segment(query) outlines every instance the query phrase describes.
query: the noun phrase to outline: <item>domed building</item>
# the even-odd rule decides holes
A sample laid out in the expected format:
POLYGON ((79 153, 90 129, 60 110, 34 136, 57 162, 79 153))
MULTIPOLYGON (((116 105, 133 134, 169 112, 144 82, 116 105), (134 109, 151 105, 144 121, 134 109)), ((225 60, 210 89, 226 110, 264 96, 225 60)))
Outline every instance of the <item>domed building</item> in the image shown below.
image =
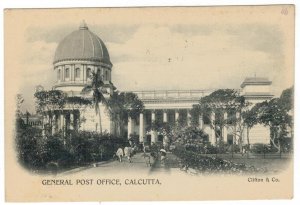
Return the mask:
POLYGON ((111 64, 108 51, 105 45, 102 40, 88 29, 87 25, 83 22, 78 29, 67 36, 60 42, 56 50, 53 63, 55 71, 57 75, 57 81, 53 88, 61 90, 65 92, 69 95, 79 95, 86 84, 90 82, 90 77, 91 73, 99 70, 102 78, 104 82, 108 88, 112 88, 111 78, 112 62, 111 64))
MULTIPOLYGON (((78 97, 84 99, 92 99, 92 92, 83 94, 82 90, 91 83, 91 74, 96 72, 103 81, 102 92, 107 100, 112 95, 115 88, 112 82, 111 75, 113 65, 110 60, 109 52, 104 43, 97 35, 90 31, 87 25, 83 22, 78 29, 65 37, 59 44, 55 52, 53 64, 57 79, 52 89, 59 90, 69 97, 78 97)), ((164 143, 168 141, 162 133, 156 129, 153 129, 151 125, 155 122, 174 124, 181 120, 187 125, 191 125, 191 111, 194 105, 199 103, 199 99, 210 94, 215 90, 169 90, 147 91, 143 90, 141 91, 133 91, 144 104, 144 111, 135 119, 128 118, 125 134, 129 139, 131 135, 138 136, 140 143, 150 144, 153 143, 164 143)), ((86 105, 82 104, 76 106, 67 103, 62 110, 56 109, 54 113, 49 113, 45 120, 51 125, 52 133, 74 129, 99 132, 100 130, 120 136, 115 125, 118 125, 112 121, 107 111, 107 107, 100 103, 100 113, 96 113, 93 104, 86 105)), ((258 78, 246 78, 241 87, 240 94, 244 96, 247 101, 254 104, 266 100, 270 100, 273 96, 270 91, 271 82, 266 78, 258 78)), ((216 130, 211 128, 210 121, 214 121, 216 117, 214 112, 208 116, 198 115, 196 121, 198 127, 204 131, 208 136, 208 140, 213 144, 217 143, 216 130)), ((270 143, 269 134, 269 130, 261 125, 258 125, 251 129, 251 143, 270 143)), ((229 144, 234 144, 238 142, 237 132, 237 127, 230 124, 227 124, 222 131, 223 141, 229 144)), ((225 111, 223 118, 235 118, 238 113, 231 113, 231 117, 225 111)))
MULTIPOLYGON (((99 74, 104 84, 102 87, 102 92, 105 98, 109 98, 115 88, 111 81, 111 75, 112 65, 107 48, 101 39, 97 35, 90 31, 85 22, 82 22, 79 29, 66 36, 59 44, 55 52, 53 63, 55 73, 57 77, 53 89, 62 91, 69 97, 75 97, 92 98, 92 92, 88 93, 83 93, 82 91, 85 86, 91 83, 91 75, 93 72, 99 74)), ((100 103, 100 114, 95 113, 95 109, 92 105, 88 106, 74 106, 67 104, 62 111, 58 112, 52 116, 52 122, 54 122, 52 126, 52 133, 53 133, 63 130, 74 129, 76 126, 76 129, 92 131, 100 131, 101 128, 103 132, 113 133, 111 120, 104 105, 100 103)))

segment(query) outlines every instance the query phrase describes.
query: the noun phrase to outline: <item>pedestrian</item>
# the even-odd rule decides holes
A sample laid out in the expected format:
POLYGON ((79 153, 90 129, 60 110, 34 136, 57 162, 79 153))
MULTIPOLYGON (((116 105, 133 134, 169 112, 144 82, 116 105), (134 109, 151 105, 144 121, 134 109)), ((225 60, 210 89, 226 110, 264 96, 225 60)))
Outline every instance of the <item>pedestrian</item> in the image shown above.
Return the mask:
POLYGON ((243 157, 246 152, 246 149, 243 145, 242 150, 242 155, 243 157))
POLYGON ((132 161, 131 160, 132 152, 132 148, 127 146, 127 147, 124 148, 124 154, 126 155, 124 156, 128 158, 130 164, 132 161))
POLYGON ((120 146, 120 149, 119 147, 116 153, 117 156, 119 160, 119 162, 122 162, 122 159, 124 155, 123 150, 120 146))
POLYGON ((164 166, 166 158, 166 154, 167 154, 165 149, 161 149, 160 151, 161 155, 161 162, 164 166))
POLYGON ((142 145, 142 149, 145 156, 146 153, 146 147, 144 143, 142 145))

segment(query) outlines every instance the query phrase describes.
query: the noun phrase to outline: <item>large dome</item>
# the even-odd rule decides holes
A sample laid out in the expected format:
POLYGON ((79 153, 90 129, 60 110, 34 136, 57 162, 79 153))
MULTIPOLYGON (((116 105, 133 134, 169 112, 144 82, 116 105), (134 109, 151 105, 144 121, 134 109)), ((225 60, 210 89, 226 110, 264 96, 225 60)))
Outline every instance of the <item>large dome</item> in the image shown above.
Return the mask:
POLYGON ((109 54, 107 49, 105 45, 102 40, 88 29, 87 25, 83 22, 79 29, 73 32, 67 36, 61 41, 56 50, 54 58, 54 64, 61 61, 74 60, 83 60, 100 62, 106 64, 111 65, 109 54))

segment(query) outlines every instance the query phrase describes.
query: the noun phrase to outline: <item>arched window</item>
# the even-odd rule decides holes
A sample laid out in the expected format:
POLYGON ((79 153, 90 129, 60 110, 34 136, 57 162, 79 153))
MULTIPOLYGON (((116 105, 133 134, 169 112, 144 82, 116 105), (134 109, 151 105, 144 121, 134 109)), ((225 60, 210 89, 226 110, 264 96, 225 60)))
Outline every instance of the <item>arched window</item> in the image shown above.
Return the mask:
POLYGON ((80 78, 80 68, 76 68, 75 71, 75 76, 76 78, 80 78))
POLYGON ((70 72, 69 68, 66 68, 65 71, 65 78, 69 78, 70 76, 70 72))
POLYGON ((92 69, 88 68, 87 67, 86 74, 87 79, 90 79, 91 77, 91 70, 92 69))
POLYGON ((59 68, 57 75, 57 79, 60 80, 61 78, 61 70, 59 68))

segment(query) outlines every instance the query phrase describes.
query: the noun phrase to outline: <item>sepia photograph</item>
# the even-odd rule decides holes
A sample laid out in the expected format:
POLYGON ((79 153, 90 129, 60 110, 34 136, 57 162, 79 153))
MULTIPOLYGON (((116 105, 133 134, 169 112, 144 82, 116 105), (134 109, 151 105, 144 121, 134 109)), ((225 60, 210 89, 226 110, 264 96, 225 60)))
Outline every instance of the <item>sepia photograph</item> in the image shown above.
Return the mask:
POLYGON ((294 103, 295 9, 293 5, 258 6, 165 7, 107 8, 31 9, 4 9, 4 29, 5 133, 5 177, 6 201, 13 202, 48 201, 124 201, 259 199, 291 199, 293 194, 294 124, 294 103))

